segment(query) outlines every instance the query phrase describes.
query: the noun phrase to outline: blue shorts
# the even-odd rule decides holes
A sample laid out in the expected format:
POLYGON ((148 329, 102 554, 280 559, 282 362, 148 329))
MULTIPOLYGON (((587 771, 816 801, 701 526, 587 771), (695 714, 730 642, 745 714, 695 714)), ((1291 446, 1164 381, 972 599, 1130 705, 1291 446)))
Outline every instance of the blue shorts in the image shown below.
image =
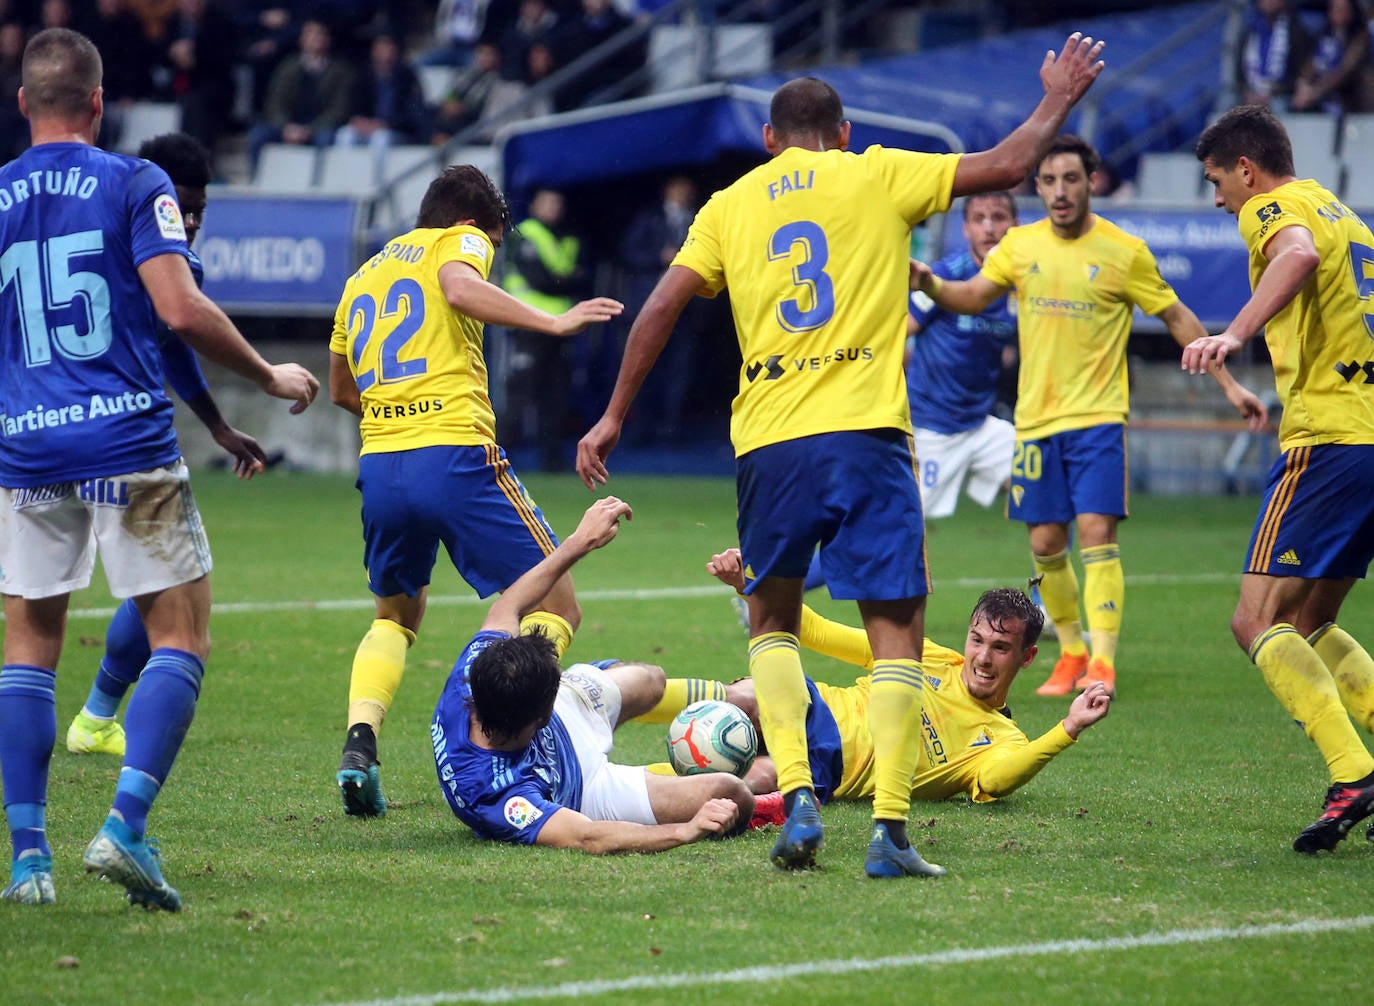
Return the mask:
POLYGON ((514 473, 504 451, 496 445, 475 446, 438 446, 360 456, 357 486, 362 495, 362 523, 370 591, 379 598, 402 594, 412 597, 429 584, 439 544, 443 543, 458 573, 482 598, 505 589, 557 547, 558 539, 514 473))
POLYGON ((1263 503, 1252 534, 1244 572, 1313 579, 1363 578, 1374 555, 1374 445, 1332 445, 1293 448, 1282 453, 1271 470, 1263 503))
POLYGON ((767 445, 737 459, 738 535, 746 573, 746 594, 763 577, 804 578, 814 551, 820 545, 820 561, 831 595, 837 599, 895 600, 927 595, 930 590, 924 550, 923 520, 910 436, 895 429, 821 434, 767 445))
POLYGON ((1008 518, 1029 524, 1068 523, 1081 514, 1104 514, 1124 519, 1127 515, 1127 473, 1124 425, 1112 423, 1058 433, 1042 439, 1016 440, 1007 510, 1008 518))

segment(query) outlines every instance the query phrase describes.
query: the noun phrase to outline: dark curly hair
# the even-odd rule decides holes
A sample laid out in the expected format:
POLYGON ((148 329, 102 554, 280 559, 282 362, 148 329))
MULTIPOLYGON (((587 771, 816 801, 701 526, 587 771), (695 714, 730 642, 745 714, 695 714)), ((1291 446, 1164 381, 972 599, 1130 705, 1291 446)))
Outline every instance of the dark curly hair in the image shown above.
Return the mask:
POLYGON ((472 710, 485 737, 499 741, 514 737, 532 725, 542 726, 550 720, 561 676, 556 647, 546 636, 538 632, 493 642, 477 655, 469 669, 468 680, 472 710))

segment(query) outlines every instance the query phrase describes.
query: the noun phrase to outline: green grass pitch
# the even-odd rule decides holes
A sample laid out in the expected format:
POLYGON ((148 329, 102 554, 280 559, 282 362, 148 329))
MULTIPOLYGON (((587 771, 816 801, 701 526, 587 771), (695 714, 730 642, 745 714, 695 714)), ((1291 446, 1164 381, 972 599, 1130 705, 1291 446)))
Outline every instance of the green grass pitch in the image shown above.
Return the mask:
MULTIPOLYGON (((559 1002, 652 1003, 1307 1002, 1367 995, 1374 983, 1365 964, 1374 923, 1362 895, 1374 870, 1374 850, 1359 827, 1334 855, 1298 857, 1289 842, 1319 811, 1326 775, 1318 757, 1231 640, 1227 626, 1255 500, 1137 498, 1120 537, 1128 584, 1117 703, 1110 716, 1020 792, 998 805, 915 805, 913 839, 951 874, 940 881, 868 882, 861 873, 868 809, 854 804, 829 807, 822 869, 794 876, 767 864, 771 832, 644 857, 601 857, 476 843, 449 814, 436 783, 426 728, 443 678, 484 611, 441 557, 432 604, 382 739, 383 781, 392 809, 382 821, 344 819, 334 784, 352 651, 370 621, 352 479, 272 474, 247 484, 205 472, 195 482, 216 554, 214 644, 198 716, 150 826, 162 843, 164 872, 187 902, 180 916, 128 909, 118 890, 82 874, 80 852, 105 815, 118 766, 114 758, 54 752, 49 813, 59 903, 43 910, 0 904, 0 999, 7 1003, 330 1003, 559 1002)), ((724 480, 621 477, 608 487, 637 508, 618 540, 577 567, 586 619, 570 656, 651 658, 673 674, 731 678, 743 672, 745 641, 724 592, 703 574, 705 559, 734 540, 733 484, 724 480)), ((926 634, 957 648, 976 594, 987 585, 1023 583, 1029 565, 1024 529, 964 501, 958 515, 931 528, 928 551, 935 581, 926 634)), ((59 736, 79 706, 97 662, 110 601, 101 585, 76 597, 58 684, 59 736)), ((1033 695, 1056 652, 1053 641, 1013 690, 1011 708, 1029 734, 1049 728, 1065 703, 1033 695)), ((528 479, 556 530, 570 530, 590 497, 571 475, 528 479)), ((630 724, 619 735, 622 760, 661 760, 662 729, 630 724)), ((1374 643, 1367 587, 1358 587, 1347 604, 1347 628, 1374 643)), ((807 671, 826 680, 848 681, 853 670, 812 655, 807 671)), ((817 606, 852 622, 854 606, 824 600, 817 606)))

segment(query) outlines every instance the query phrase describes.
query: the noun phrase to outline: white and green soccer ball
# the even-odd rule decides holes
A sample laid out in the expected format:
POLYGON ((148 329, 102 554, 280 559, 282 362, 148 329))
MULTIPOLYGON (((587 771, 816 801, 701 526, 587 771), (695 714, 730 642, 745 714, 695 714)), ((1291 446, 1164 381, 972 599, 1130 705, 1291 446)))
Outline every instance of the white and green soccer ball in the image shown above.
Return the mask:
POLYGON ((757 732, 745 712, 729 702, 708 699, 692 703, 683 709, 669 725, 667 740, 668 757, 677 775, 687 775, 711 772, 726 772, 742 778, 752 765, 758 750, 757 732))

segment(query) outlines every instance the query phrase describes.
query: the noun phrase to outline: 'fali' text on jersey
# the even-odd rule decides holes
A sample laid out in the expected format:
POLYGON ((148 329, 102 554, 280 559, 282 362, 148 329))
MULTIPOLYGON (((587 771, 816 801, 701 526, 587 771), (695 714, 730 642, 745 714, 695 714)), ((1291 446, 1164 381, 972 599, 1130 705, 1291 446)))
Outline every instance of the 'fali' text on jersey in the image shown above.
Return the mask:
POLYGON ((775 200, 781 196, 796 191, 813 189, 814 185, 814 170, 807 171, 804 175, 799 169, 781 176, 776 181, 768 183, 768 191, 770 200, 775 200))

